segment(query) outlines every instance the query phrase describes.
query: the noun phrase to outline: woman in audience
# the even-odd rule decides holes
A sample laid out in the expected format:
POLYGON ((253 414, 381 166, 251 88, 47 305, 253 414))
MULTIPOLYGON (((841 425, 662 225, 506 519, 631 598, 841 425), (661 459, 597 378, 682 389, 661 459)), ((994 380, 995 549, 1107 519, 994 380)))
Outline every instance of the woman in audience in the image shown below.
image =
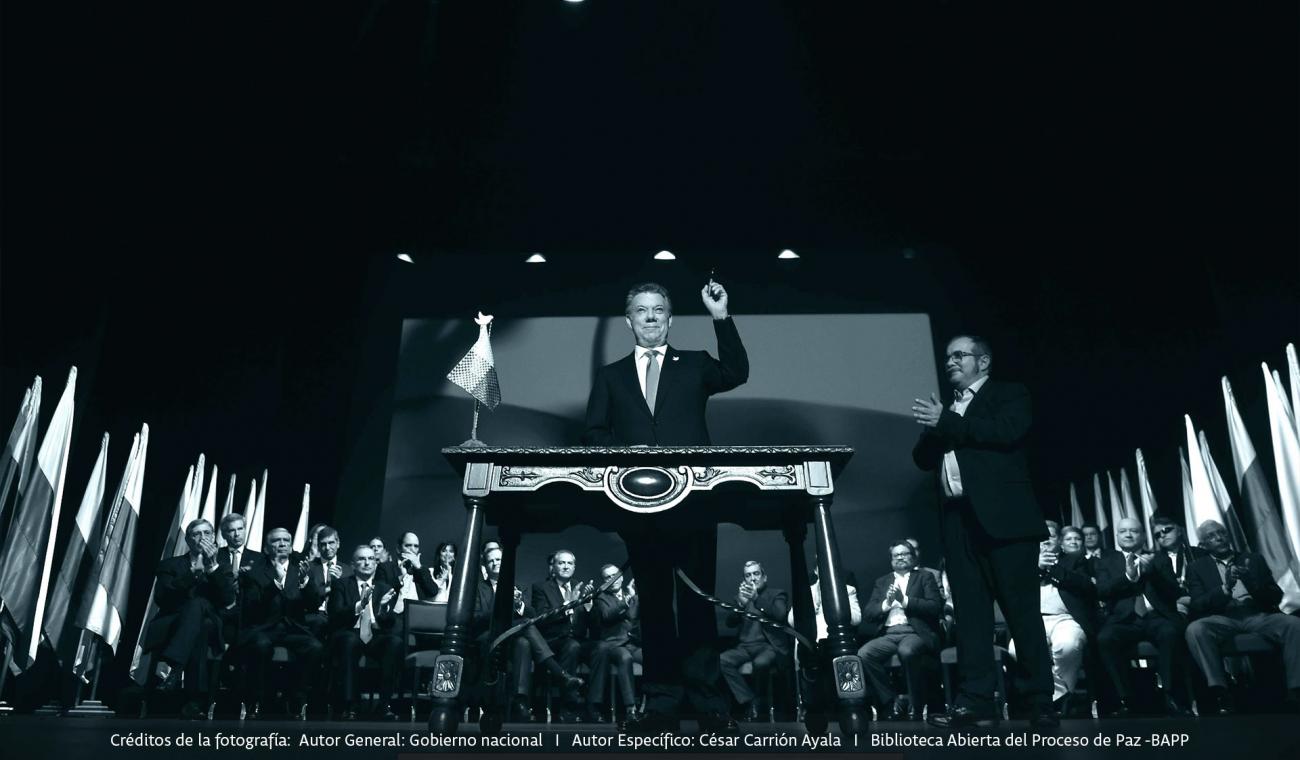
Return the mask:
POLYGON ((1070 555, 1082 553, 1084 550, 1083 533, 1079 528, 1072 526, 1064 526, 1061 530, 1061 548, 1063 553, 1070 555))
POLYGON ((438 588, 438 592, 433 601, 437 603, 448 603, 457 551, 456 545, 451 542, 441 542, 437 547, 435 554, 433 572, 433 579, 438 588))

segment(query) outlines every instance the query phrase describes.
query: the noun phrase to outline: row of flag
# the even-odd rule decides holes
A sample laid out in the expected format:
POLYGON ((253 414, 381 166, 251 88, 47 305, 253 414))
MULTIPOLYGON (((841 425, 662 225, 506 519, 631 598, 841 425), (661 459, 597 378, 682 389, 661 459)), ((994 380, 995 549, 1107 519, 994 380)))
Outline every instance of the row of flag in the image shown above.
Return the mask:
MULTIPOLYGON (((1236 485, 1251 526, 1249 534, 1238 517, 1237 508, 1209 448, 1204 431, 1197 431, 1190 416, 1184 415, 1186 445, 1180 447, 1184 522, 1189 544, 1197 545, 1197 526, 1211 519, 1227 527, 1235 550, 1255 550, 1265 558, 1284 594, 1282 609, 1288 613, 1300 609, 1300 424, 1295 412, 1300 408, 1300 366, 1294 344, 1286 346, 1290 390, 1279 373, 1261 364, 1269 417, 1271 445, 1274 456, 1273 483, 1259 460, 1242 418, 1228 377, 1220 378, 1236 485)), ((1151 549, 1151 520, 1158 511, 1141 449, 1135 455, 1139 500, 1133 500, 1126 468, 1121 468, 1117 477, 1106 471, 1104 491, 1100 474, 1092 475, 1096 524, 1104 534, 1113 530, 1121 518, 1139 518, 1147 528, 1147 543, 1151 549)), ((1074 483, 1069 488, 1071 522, 1077 526, 1086 523, 1074 483)))
MULTIPOLYGON (((77 371, 74 366, 49 425, 37 446, 42 387, 40 376, 25 392, 17 418, 0 457, 0 629, 11 673, 21 674, 33 665, 43 645, 56 657, 60 668, 83 677, 94 665, 100 642, 116 654, 124 629, 149 440, 148 424, 136 434, 115 491, 107 503, 109 434, 104 434, 71 530, 65 538, 63 556, 56 573, 53 566, 71 442, 77 371), (10 511, 10 491, 15 493, 10 511)), ((189 468, 180 500, 162 552, 162 559, 186 553, 185 527, 199 516, 217 525, 216 504, 217 469, 214 464, 207 494, 203 499, 205 458, 201 454, 197 464, 189 468)), ((247 533, 246 547, 262 550, 268 473, 264 470, 260 486, 254 479, 244 512, 247 533)), ((293 546, 300 552, 306 544, 310 509, 310 485, 306 485, 293 546)), ((233 513, 236 479, 231 476, 221 516, 233 513)), ((141 636, 157 613, 152 590, 147 613, 140 629, 141 636)), ((142 657, 137 643, 132 672, 142 657)))

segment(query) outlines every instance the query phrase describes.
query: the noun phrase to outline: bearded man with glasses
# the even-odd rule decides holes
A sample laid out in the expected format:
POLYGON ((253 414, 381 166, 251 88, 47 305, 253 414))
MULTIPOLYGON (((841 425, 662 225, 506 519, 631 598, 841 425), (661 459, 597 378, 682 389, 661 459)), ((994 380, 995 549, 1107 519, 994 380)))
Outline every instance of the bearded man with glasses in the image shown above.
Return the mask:
POLYGON ((958 335, 946 344, 944 368, 955 399, 946 407, 932 392, 928 400, 915 399, 911 411, 923 430, 912 457, 920 469, 935 472, 940 495, 940 520, 957 628, 959 693, 948 713, 930 717, 931 724, 952 729, 995 726, 998 722, 993 699, 996 683, 993 649, 993 602, 999 602, 1013 638, 1020 643, 1019 660, 1026 674, 1021 690, 1029 699, 1032 728, 1058 727, 1059 717, 1052 705, 1053 684, 1051 659, 1040 615, 1037 565, 1040 541, 1048 536, 1032 487, 1024 448, 1033 422, 1030 395, 1025 385, 991 379, 992 352, 988 340, 974 335, 958 335))

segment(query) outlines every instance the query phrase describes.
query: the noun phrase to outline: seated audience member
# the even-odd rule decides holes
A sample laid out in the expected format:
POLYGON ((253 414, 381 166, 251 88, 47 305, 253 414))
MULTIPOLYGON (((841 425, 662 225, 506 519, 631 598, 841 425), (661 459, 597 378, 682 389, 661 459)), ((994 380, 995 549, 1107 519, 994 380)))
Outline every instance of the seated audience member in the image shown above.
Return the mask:
POLYGON ((490 549, 500 549, 500 543, 494 540, 487 540, 481 545, 480 552, 480 569, 483 579, 488 579, 488 574, 486 564, 486 556, 490 549))
POLYGON ((337 530, 327 525, 322 525, 317 533, 318 557, 310 562, 310 573, 314 596, 322 600, 316 610, 307 614, 306 620, 318 637, 324 639, 328 633, 328 604, 332 588, 342 579, 350 577, 353 573, 353 566, 340 559, 338 555, 340 544, 340 540, 337 530))
POLYGON ((396 562, 386 549, 386 545, 382 537, 374 537, 369 542, 369 546, 375 554, 377 566, 376 577, 383 580, 393 587, 397 588, 397 571, 396 562))
POLYGON ((1074 526, 1065 526, 1061 528, 1060 539, 1061 550, 1064 555, 1084 555, 1083 536, 1081 529, 1074 526))
MULTIPOLYGON (((398 547, 400 553, 390 564, 387 571, 391 579, 391 585, 398 590, 400 598, 404 600, 436 601, 440 591, 434 582, 431 568, 422 567, 422 558, 419 537, 411 531, 402 534, 398 547)), ((400 614, 403 607, 399 605, 394 610, 400 614)))
POLYGON ((355 720, 358 716, 356 705, 358 699, 357 672, 361 655, 380 664, 379 697, 373 714, 374 720, 397 720, 389 701, 396 689, 401 645, 400 636, 395 632, 396 616, 392 609, 399 592, 375 578, 376 564, 373 551, 366 545, 358 545, 352 553, 352 574, 334 579, 328 601, 331 657, 334 677, 341 696, 343 720, 355 720))
POLYGON ((325 649, 306 621, 306 616, 318 607, 319 602, 313 594, 308 560, 291 555, 292 537, 287 529, 275 528, 266 536, 271 557, 240 576, 242 595, 244 631, 239 639, 250 689, 257 695, 258 703, 251 706, 248 717, 259 718, 262 706, 269 706, 274 690, 268 679, 275 646, 284 647, 293 655, 289 666, 290 680, 283 690, 289 697, 289 716, 298 718, 303 716, 311 684, 325 649))
POLYGON ((1281 649, 1285 670, 1288 712, 1300 712, 1300 619, 1280 612, 1278 606, 1284 596, 1263 556, 1252 552, 1238 553, 1233 550, 1226 528, 1216 521, 1205 521, 1198 529, 1199 541, 1209 554, 1192 562, 1187 574, 1191 596, 1190 607, 1194 621, 1187 627, 1186 638, 1191 654, 1205 675, 1217 703, 1214 708, 1221 715, 1233 714, 1234 710, 1223 669, 1222 645, 1237 633, 1255 633, 1281 649))
MULTIPOLYGON (((766 683, 768 670, 781 659, 789 657, 792 643, 788 633, 763 625, 755 620, 733 613, 727 619, 728 626, 740 626, 738 645, 721 653, 719 661, 722 674, 742 712, 744 721, 756 721, 769 705, 761 705, 739 669, 747 662, 751 663, 755 685, 766 683)), ((784 590, 767 587, 768 578, 760 562, 750 560, 742 567, 743 577, 736 599, 736 605, 747 612, 756 614, 767 620, 784 623, 790 610, 788 596, 784 590)))
MULTIPOLYGON (((541 623, 536 626, 566 675, 573 673, 581 658, 589 627, 588 609, 583 605, 578 605, 564 614, 541 623)), ((559 550, 550 556, 550 578, 532 587, 531 607, 534 615, 543 615, 581 597, 591 590, 591 585, 573 580, 576 567, 576 557, 570 550, 559 550)), ((562 717, 565 722, 577 722, 582 702, 579 690, 581 679, 564 677, 562 717)), ((517 641, 515 661, 520 684, 524 684, 527 671, 527 657, 531 654, 535 663, 537 653, 534 647, 517 641)))
POLYGON ((1084 543, 1085 558, 1091 562, 1095 561, 1105 554, 1111 551, 1105 547, 1103 534, 1096 524, 1086 523, 1081 527, 1084 543))
POLYGON ((1125 517, 1117 525, 1118 551, 1103 553, 1094 565, 1099 597, 1107 603, 1107 612, 1098 634, 1099 653, 1118 698, 1115 716, 1127 715, 1131 710, 1131 691, 1128 665, 1134 646, 1143 641, 1151 642, 1158 651, 1157 669, 1164 692, 1162 700, 1167 713, 1183 716, 1190 714, 1187 708, 1189 696, 1185 694, 1185 620, 1176 607, 1181 592, 1168 556, 1165 552, 1150 553, 1143 549, 1144 532, 1140 520, 1125 517))
POLYGON ((916 692, 917 706, 925 703, 924 691, 938 664, 939 638, 944 602, 933 574, 915 567, 915 552, 908 540, 894 541, 889 547, 892 571, 878 578, 864 610, 865 623, 876 636, 859 649, 858 653, 884 719, 900 720, 909 718, 909 710, 889 682, 888 663, 896 653, 903 666, 908 682, 916 692))
MULTIPOLYGON (((230 571, 235 580, 236 604, 219 611, 223 621, 223 640, 237 650, 242 644, 243 611, 245 606, 242 602, 242 584, 238 582, 247 573, 262 566, 266 560, 262 553, 246 548, 246 520, 240 513, 230 513, 220 520, 220 532, 227 545, 218 549, 217 558, 224 568, 230 571)), ((245 693, 240 695, 244 702, 254 702, 261 697, 258 693, 245 693)), ((241 656, 240 652, 227 650, 231 659, 241 656)), ((245 688, 250 682, 246 679, 245 688)))
POLYGON ((153 686, 168 689, 179 687, 183 670, 186 701, 182 709, 182 717, 196 719, 205 715, 204 702, 207 691, 207 664, 209 651, 219 653, 223 650, 223 626, 221 611, 236 603, 235 582, 229 568, 218 561, 214 529, 208 521, 200 519, 191 522, 186 529, 187 554, 164 559, 158 567, 154 593, 158 611, 142 638, 142 650, 155 658, 153 686))
POLYGON ((434 566, 430 568, 432 579, 436 587, 436 594, 432 601, 439 603, 446 603, 449 599, 455 566, 457 549, 456 544, 449 542, 443 542, 438 545, 435 554, 434 566))
POLYGON ((1156 515, 1151 521, 1153 534, 1157 548, 1168 555, 1173 571, 1181 590, 1177 605, 1180 613, 1187 617, 1189 611, 1190 596, 1188 592, 1187 571, 1193 561, 1207 555, 1203 549, 1188 544, 1183 529, 1170 518, 1163 515, 1156 515))
POLYGON ((636 594, 634 581, 624 586, 623 578, 616 565, 606 564, 601 569, 602 583, 616 577, 611 587, 596 596, 592 610, 598 638, 591 662, 592 677, 588 691, 587 719, 591 722, 605 722, 604 714, 600 707, 605 697, 607 680, 612 669, 626 715, 636 703, 633 685, 633 664, 642 662, 639 619, 639 601, 636 594))
MULTIPOLYGON (((1063 717, 1069 715, 1069 699, 1077 684, 1080 666, 1084 662, 1087 641, 1095 635, 1096 592, 1088 573, 1087 564, 1081 552, 1066 554, 1060 550, 1059 539, 1060 531, 1056 522, 1048 520, 1046 524, 1050 537, 1040 543, 1038 566, 1040 589, 1040 609, 1045 631, 1051 650, 1054 687, 1053 696, 1054 709, 1063 717)), ((1014 657, 1016 643, 1012 640, 1009 650, 1014 657)))
POLYGON ((955 623, 955 618, 950 587, 946 570, 946 560, 941 559, 939 568, 931 568, 919 566, 922 555, 918 539, 911 537, 904 538, 912 547, 918 570, 923 570, 933 575, 938 585, 944 604, 943 623, 940 631, 941 635, 940 646, 944 645, 949 639, 955 623))

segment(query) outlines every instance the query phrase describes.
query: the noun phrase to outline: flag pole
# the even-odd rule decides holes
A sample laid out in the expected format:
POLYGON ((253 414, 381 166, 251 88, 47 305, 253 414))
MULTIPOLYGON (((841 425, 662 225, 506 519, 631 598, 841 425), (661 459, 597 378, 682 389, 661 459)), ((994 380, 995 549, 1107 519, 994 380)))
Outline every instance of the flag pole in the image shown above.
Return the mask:
MULTIPOLYGON (((100 677, 102 670, 103 647, 100 639, 92 635, 89 644, 93 651, 94 673, 89 699, 80 701, 71 709, 67 711, 66 715, 81 717, 111 717, 113 713, 97 696, 100 677)), ((78 694, 82 687, 78 686, 78 694)))
POLYGON ((481 403, 476 399, 474 401, 473 418, 471 434, 471 438, 462 443, 460 447, 472 447, 477 448, 482 447, 486 447, 486 444, 477 438, 477 429, 481 403))
POLYGON ((0 646, 4 646, 4 654, 3 665, 0 669, 0 715, 11 714, 13 711, 13 706, 3 699, 3 693, 7 678, 13 659, 13 652, 15 644, 4 637, 0 637, 0 646))

